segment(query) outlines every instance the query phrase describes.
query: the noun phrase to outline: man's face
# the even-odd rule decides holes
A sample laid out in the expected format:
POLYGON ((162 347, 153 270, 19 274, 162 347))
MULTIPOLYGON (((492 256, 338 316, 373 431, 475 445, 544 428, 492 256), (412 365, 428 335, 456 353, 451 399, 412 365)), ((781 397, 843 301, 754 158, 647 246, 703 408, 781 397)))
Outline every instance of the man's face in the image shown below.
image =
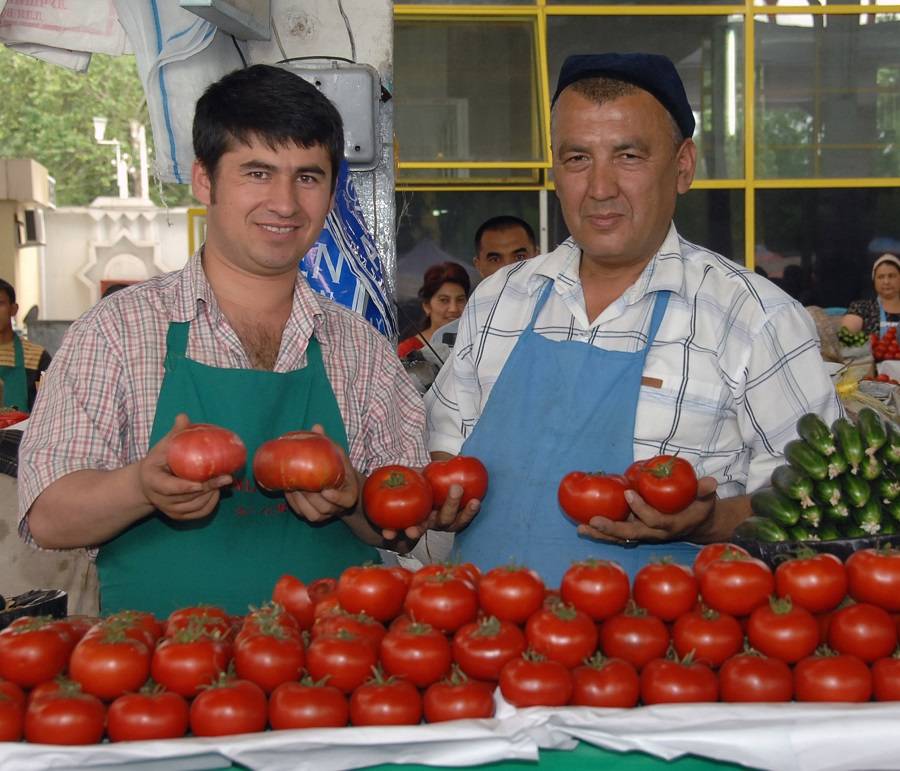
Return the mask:
POLYGON ((12 321, 18 312, 18 305, 10 302, 10 298, 5 291, 0 290, 0 333, 9 332, 12 328, 12 321))
POLYGON ((239 143, 221 156, 213 179, 202 166, 195 161, 192 178, 194 195, 207 206, 207 247, 239 269, 260 276, 276 275, 297 270, 299 261, 320 235, 333 200, 331 189, 331 165, 327 150, 321 145, 305 148, 291 144, 274 149, 255 138, 249 146, 239 143))
POLYGON ((553 127, 553 163, 556 191, 568 229, 588 259, 609 266, 634 264, 649 260, 665 238, 673 216, 677 195, 688 190, 692 181, 696 159, 696 148, 690 139, 676 148, 671 120, 663 106, 649 93, 641 90, 598 105, 569 88, 562 93, 556 105, 553 127))
POLYGON ((478 253, 474 259, 473 264, 483 278, 491 275, 501 268, 515 262, 534 257, 537 250, 523 227, 515 225, 505 228, 485 231, 482 235, 478 253))

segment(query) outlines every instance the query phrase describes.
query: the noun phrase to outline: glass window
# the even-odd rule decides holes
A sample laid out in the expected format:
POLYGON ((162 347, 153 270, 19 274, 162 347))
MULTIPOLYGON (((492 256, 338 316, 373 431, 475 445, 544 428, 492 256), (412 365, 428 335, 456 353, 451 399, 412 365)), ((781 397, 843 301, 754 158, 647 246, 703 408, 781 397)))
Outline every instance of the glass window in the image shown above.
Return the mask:
POLYGON ((900 22, 890 15, 788 15, 761 17, 756 20, 756 175, 761 178, 900 177, 900 150, 897 145, 900 122, 900 61, 897 56, 900 22))
POLYGON ((564 58, 572 54, 605 51, 629 52, 650 51, 666 55, 673 60, 682 78, 697 121, 694 139, 698 147, 697 178, 743 178, 743 22, 740 16, 694 16, 672 17, 620 16, 549 16, 548 21, 548 64, 552 92, 564 58))
POLYGON ((547 6, 560 5, 662 5, 689 5, 706 4, 729 5, 743 5, 743 2, 735 2, 735 0, 602 0, 599 2, 596 0, 546 0, 547 6))

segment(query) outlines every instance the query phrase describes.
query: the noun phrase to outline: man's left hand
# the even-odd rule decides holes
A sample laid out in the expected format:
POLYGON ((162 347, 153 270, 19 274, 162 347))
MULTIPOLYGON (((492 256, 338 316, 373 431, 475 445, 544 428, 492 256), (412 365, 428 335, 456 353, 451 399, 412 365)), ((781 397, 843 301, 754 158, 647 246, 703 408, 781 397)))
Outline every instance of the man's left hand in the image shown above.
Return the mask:
MULTIPOLYGON (((325 521, 335 516, 341 516, 353 510, 357 503, 362 485, 362 481, 342 448, 338 447, 344 466, 344 482, 338 487, 324 489, 320 492, 296 491, 285 491, 285 498, 293 511, 310 522, 316 523, 325 521)), ((312 427, 312 431, 324 435, 323 427, 318 424, 312 427)))
POLYGON ((635 490, 626 491, 626 498, 633 513, 627 520, 618 522, 602 517, 595 517, 589 523, 578 526, 579 534, 598 540, 621 544, 638 541, 655 543, 687 539, 692 533, 706 529, 715 515, 717 482, 712 476, 699 479, 696 499, 686 508, 674 514, 662 513, 648 505, 635 490))

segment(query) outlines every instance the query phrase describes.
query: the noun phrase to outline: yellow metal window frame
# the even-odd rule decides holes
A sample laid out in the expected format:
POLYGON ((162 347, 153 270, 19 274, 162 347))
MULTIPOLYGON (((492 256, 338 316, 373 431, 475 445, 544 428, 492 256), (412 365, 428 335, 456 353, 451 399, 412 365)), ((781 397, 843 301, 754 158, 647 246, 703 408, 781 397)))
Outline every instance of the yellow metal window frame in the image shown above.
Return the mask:
POLYGON ((551 167, 549 142, 550 84, 547 59, 547 19, 553 16, 686 16, 741 15, 744 22, 744 177, 740 179, 709 179, 695 181, 693 189, 744 190, 745 251, 744 262, 749 269, 755 268, 755 195, 758 190, 781 189, 866 188, 900 187, 900 178, 841 178, 757 179, 755 168, 755 25, 751 23, 756 17, 778 15, 843 15, 900 14, 900 5, 860 5, 856 4, 791 6, 756 5, 750 0, 740 4, 704 5, 548 5, 546 0, 536 0, 530 5, 394 5, 394 20, 422 20, 435 22, 508 20, 513 19, 530 20, 534 24, 539 116, 544 123, 542 160, 534 162, 492 162, 398 163, 399 169, 533 169, 539 182, 532 184, 503 184, 501 180, 484 179, 466 184, 399 181, 396 189, 406 191, 537 191, 555 189, 546 171, 551 167))

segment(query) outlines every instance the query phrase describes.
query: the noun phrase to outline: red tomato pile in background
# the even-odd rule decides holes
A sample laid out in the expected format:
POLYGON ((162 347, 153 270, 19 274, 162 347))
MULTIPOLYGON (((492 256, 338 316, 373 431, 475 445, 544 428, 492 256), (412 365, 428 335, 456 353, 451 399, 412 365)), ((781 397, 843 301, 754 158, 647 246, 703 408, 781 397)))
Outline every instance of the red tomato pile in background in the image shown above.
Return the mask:
POLYGON ((879 337, 876 333, 872 333, 870 337, 871 348, 873 356, 876 361, 900 359, 900 346, 897 341, 897 327, 888 327, 883 336, 879 337))
POLYGON ((29 417, 29 413, 9 408, 4 408, 0 407, 0 430, 8 428, 24 420, 29 417))
POLYGON ((141 611, 122 612, 101 620, 21 618, 0 633, 0 740, 68 744, 194 736, 213 736, 292 728, 414 724, 493 715, 495 687, 514 707, 579 705, 624 708, 661 703, 900 700, 900 654, 897 650, 900 615, 900 551, 865 549, 842 562, 832 555, 807 551, 771 569, 734 545, 716 544, 702 549, 692 569, 664 561, 643 567, 632 582, 615 562, 589 560, 571 565, 557 590, 549 591, 536 573, 520 565, 494 568, 483 575, 472 565, 430 565, 414 573, 399 567, 361 566, 306 584, 287 574, 274 586, 273 601, 237 619, 210 605, 178 609, 164 623, 141 611))

